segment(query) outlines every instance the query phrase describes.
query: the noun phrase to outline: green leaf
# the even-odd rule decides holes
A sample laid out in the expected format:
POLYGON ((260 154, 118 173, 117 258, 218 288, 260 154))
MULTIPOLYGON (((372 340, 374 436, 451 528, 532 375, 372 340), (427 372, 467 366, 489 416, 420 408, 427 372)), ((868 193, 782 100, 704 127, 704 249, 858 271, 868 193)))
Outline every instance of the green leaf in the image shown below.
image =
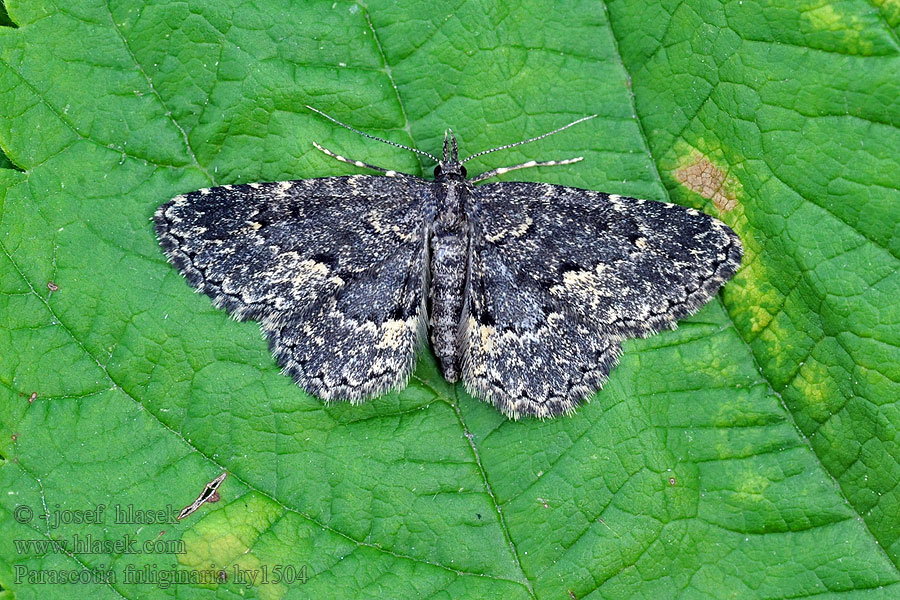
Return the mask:
POLYGON ((755 0, 659 2, 459 2, 289 3, 285 0, 149 3, 121 0, 8 0, 9 27, 0 27, 0 146, 8 159, 0 165, 0 456, 0 598, 425 597, 595 598, 896 596, 900 591, 900 388, 900 193, 900 5, 894 0, 836 2, 755 0), (571 167, 517 172, 516 176, 696 206, 723 219, 739 232, 747 250, 742 270, 718 299, 673 331, 630 343, 605 389, 569 419, 513 422, 444 381, 426 352, 409 387, 361 406, 320 404, 279 373, 254 322, 237 323, 193 291, 163 257, 148 219, 171 196, 208 185, 333 175, 355 171, 313 150, 313 140, 351 157, 422 175, 431 169, 415 156, 337 128, 304 108, 309 103, 360 128, 433 153, 451 126, 468 153, 533 136, 595 111, 601 117, 548 139, 473 161, 471 172, 529 159, 586 157, 571 167), (225 470, 218 501, 177 522, 171 518, 225 470), (49 578, 93 572, 100 581, 62 585, 49 578))

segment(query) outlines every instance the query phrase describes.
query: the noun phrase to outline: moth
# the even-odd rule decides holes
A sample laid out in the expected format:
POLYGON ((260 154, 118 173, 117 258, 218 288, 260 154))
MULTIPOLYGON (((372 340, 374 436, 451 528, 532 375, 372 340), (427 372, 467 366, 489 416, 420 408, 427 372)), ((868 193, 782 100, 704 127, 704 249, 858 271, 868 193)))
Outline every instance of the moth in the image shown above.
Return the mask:
POLYGON ((740 239, 725 223, 692 208, 566 186, 526 182, 477 183, 516 169, 575 163, 582 157, 497 168, 467 180, 466 162, 478 156, 537 141, 595 116, 585 117, 543 135, 476 153, 460 161, 453 131, 445 133, 442 158, 370 135, 308 107, 331 121, 364 136, 417 153, 436 162, 433 181, 345 158, 315 143, 315 147, 338 160, 381 173, 213 187, 178 196, 159 207, 154 216, 156 233, 168 259, 189 282, 236 318, 258 320, 279 365, 306 391, 325 400, 345 399, 357 403, 405 384, 415 365, 417 351, 427 335, 446 380, 461 380, 470 394, 491 403, 509 418, 548 417, 570 412, 599 389, 617 363, 623 340, 675 327, 677 320, 700 309, 736 271, 743 255, 740 239))

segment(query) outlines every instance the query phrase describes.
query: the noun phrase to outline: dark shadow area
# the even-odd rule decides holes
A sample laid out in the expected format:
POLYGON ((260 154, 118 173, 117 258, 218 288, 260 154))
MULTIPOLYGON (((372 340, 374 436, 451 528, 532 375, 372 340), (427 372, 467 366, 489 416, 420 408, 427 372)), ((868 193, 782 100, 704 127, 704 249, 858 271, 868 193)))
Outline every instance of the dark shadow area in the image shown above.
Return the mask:
POLYGON ((20 172, 24 172, 24 170, 13 163, 7 156, 2 148, 0 148, 0 168, 7 169, 12 169, 20 172))
POLYGON ((8 27, 19 28, 10 18, 4 2, 0 2, 0 26, 4 26, 8 27))

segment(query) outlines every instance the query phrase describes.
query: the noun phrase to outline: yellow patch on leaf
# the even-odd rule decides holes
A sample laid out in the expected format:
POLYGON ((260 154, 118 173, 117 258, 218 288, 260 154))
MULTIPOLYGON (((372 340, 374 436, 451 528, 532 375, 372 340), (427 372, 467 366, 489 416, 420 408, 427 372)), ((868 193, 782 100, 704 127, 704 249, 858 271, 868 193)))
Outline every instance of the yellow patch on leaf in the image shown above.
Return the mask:
POLYGON ((222 509, 209 513, 183 534, 182 538, 186 552, 177 556, 182 567, 199 570, 216 569, 224 571, 227 582, 242 584, 256 588, 258 596, 267 600, 279 600, 286 592, 286 587, 277 584, 263 582, 261 574, 264 567, 269 572, 273 571, 272 566, 264 564, 253 552, 254 547, 259 539, 284 512, 283 508, 273 501, 259 494, 251 492, 232 502, 222 509))

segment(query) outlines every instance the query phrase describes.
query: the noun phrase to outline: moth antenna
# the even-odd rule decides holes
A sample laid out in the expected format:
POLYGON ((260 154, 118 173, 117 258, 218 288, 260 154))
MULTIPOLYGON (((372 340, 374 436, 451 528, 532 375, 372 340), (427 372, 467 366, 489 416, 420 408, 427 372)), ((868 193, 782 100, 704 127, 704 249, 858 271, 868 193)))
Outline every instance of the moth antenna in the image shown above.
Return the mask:
POLYGON ((598 114, 592 114, 578 119, 554 130, 532 138, 479 152, 468 157, 461 161, 463 163, 480 156, 493 152, 507 149, 540 140, 555 134, 582 122, 592 119, 598 116, 598 114))
POLYGON ((427 156, 436 162, 441 162, 438 158, 426 152, 413 148, 366 133, 340 121, 313 107, 309 105, 304 105, 310 110, 322 116, 336 124, 352 131, 364 137, 371 139, 413 152, 423 156, 427 156))

